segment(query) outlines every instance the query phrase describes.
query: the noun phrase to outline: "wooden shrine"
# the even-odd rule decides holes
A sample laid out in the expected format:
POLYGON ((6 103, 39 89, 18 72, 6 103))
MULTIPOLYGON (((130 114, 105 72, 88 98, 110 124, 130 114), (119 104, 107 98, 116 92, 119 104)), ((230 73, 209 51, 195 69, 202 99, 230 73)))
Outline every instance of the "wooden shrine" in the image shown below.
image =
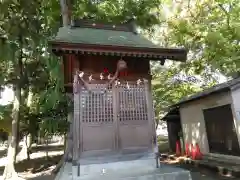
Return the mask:
POLYGON ((61 27, 56 37, 50 41, 52 51, 58 56, 63 57, 63 67, 66 92, 74 94, 73 136, 73 156, 76 161, 79 157, 102 155, 112 153, 127 153, 147 151, 151 150, 156 144, 156 139, 151 88, 150 60, 155 61, 159 61, 163 66, 166 59, 181 61, 186 61, 186 50, 182 49, 173 49, 161 48, 146 39, 138 33, 134 21, 130 21, 120 25, 104 24, 82 20, 76 20, 71 27, 61 27))

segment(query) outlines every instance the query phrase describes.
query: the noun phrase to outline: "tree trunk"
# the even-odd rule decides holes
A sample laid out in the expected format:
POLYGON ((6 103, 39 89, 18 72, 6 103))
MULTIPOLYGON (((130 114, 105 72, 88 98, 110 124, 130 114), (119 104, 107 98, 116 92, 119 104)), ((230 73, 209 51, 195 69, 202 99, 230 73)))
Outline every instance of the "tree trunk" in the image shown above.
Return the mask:
POLYGON ((38 145, 41 144, 41 135, 39 130, 38 132, 37 143, 38 145))
POLYGON ((57 173, 60 169, 64 163, 64 162, 68 161, 72 161, 73 155, 72 153, 73 149, 73 129, 72 125, 71 121, 72 123, 72 117, 70 112, 68 116, 68 121, 70 121, 69 130, 67 134, 65 140, 66 138, 65 142, 66 141, 65 147, 64 154, 59 162, 53 171, 55 173, 57 173))
POLYGON ((31 140, 31 135, 29 134, 24 137, 24 142, 21 150, 18 154, 18 158, 19 157, 21 158, 18 160, 26 160, 24 159, 30 160, 31 148, 31 143, 32 145, 31 140))
POLYGON ((14 161, 16 153, 17 143, 18 125, 20 114, 20 104, 21 94, 21 90, 18 85, 14 91, 14 103, 12 113, 12 131, 9 137, 8 154, 7 153, 8 160, 4 170, 3 178, 4 180, 9 179, 18 179, 17 176, 14 165, 14 161))
POLYGON ((64 154, 66 151, 66 146, 67 140, 67 136, 68 135, 64 134, 64 154))
POLYGON ((17 160, 17 156, 21 151, 20 150, 19 141, 20 143, 19 132, 19 125, 17 125, 17 133, 18 131, 16 139, 16 146, 15 151, 14 155, 15 154, 14 158, 14 162, 15 164, 17 160))
POLYGON ((46 154, 46 159, 47 161, 49 159, 48 150, 49 152, 48 147, 49 142, 48 144, 48 138, 49 138, 47 134, 45 137, 45 138, 46 152, 45 150, 46 154))
MULTIPOLYGON (((25 138, 25 143, 24 143, 26 146, 26 151, 27 159, 30 160, 31 149, 32 143, 32 135, 34 130, 33 129, 29 129, 29 133, 25 138)), ((29 87, 26 94, 27 102, 26 101, 27 107, 31 108, 32 105, 33 93, 30 87, 29 87)), ((28 122, 30 128, 34 128, 32 126, 32 123, 30 119, 28 122)), ((29 111, 28 114, 29 116, 29 111)))
POLYGON ((32 134, 28 134, 26 141, 27 151, 27 159, 30 160, 30 157, 32 145, 33 139, 32 138, 32 134))
POLYGON ((66 27, 70 25, 71 21, 70 17, 71 15, 71 10, 69 9, 71 9, 70 5, 71 7, 69 0, 60 0, 61 9, 62 19, 63 26, 66 27))
POLYGON ((66 145, 64 152, 65 151, 61 159, 57 165, 56 166, 54 170, 52 171, 55 173, 57 173, 60 169, 64 163, 64 162, 69 161, 73 160, 72 159, 72 150, 73 144, 72 140, 68 134, 67 138, 66 145))
POLYGON ((3 177, 4 180, 11 179, 16 179, 18 178, 17 173, 15 170, 14 164, 14 160, 16 145, 15 141, 16 143, 15 137, 12 137, 14 136, 10 134, 8 138, 8 147, 7 158, 8 160, 4 170, 3 177))

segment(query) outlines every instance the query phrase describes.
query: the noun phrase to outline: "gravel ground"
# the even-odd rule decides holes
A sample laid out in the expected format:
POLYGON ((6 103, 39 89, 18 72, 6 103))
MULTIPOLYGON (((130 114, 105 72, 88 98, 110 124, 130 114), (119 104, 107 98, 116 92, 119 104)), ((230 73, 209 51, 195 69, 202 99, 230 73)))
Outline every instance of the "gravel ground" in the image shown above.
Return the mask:
POLYGON ((214 172, 205 168, 195 167, 191 165, 183 165, 179 166, 181 167, 190 171, 191 171, 192 180, 239 180, 239 178, 229 177, 224 177, 217 174, 219 173, 215 172, 214 172))

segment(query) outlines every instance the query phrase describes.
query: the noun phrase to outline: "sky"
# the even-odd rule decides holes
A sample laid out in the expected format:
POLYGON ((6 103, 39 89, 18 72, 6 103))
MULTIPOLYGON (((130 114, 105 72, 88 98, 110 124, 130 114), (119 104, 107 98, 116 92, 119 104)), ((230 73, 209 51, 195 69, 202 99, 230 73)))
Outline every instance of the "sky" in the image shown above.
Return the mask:
POLYGON ((5 88, 3 92, 1 93, 0 104, 1 105, 5 105, 10 104, 13 100, 14 99, 13 92, 11 88, 5 88))

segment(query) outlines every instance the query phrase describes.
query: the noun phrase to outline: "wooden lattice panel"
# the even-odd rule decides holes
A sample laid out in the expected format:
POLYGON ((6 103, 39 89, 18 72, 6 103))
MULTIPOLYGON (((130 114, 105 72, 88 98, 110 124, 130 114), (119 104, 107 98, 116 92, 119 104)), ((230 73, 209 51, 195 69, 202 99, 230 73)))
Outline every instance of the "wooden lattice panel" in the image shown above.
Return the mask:
POLYGON ((81 106, 81 121, 84 123, 92 123, 96 124, 101 123, 109 123, 113 122, 113 99, 112 90, 108 90, 105 94, 104 91, 103 85, 99 84, 97 84, 93 86, 92 85, 91 92, 88 91, 84 88, 82 88, 80 100, 81 106))
POLYGON ((119 111, 118 118, 119 116, 119 121, 124 123, 125 122, 133 121, 136 122, 147 122, 148 120, 147 108, 146 95, 145 89, 144 85, 130 84, 123 84, 118 86, 119 89, 118 94, 119 94, 118 98, 119 102, 119 111))

